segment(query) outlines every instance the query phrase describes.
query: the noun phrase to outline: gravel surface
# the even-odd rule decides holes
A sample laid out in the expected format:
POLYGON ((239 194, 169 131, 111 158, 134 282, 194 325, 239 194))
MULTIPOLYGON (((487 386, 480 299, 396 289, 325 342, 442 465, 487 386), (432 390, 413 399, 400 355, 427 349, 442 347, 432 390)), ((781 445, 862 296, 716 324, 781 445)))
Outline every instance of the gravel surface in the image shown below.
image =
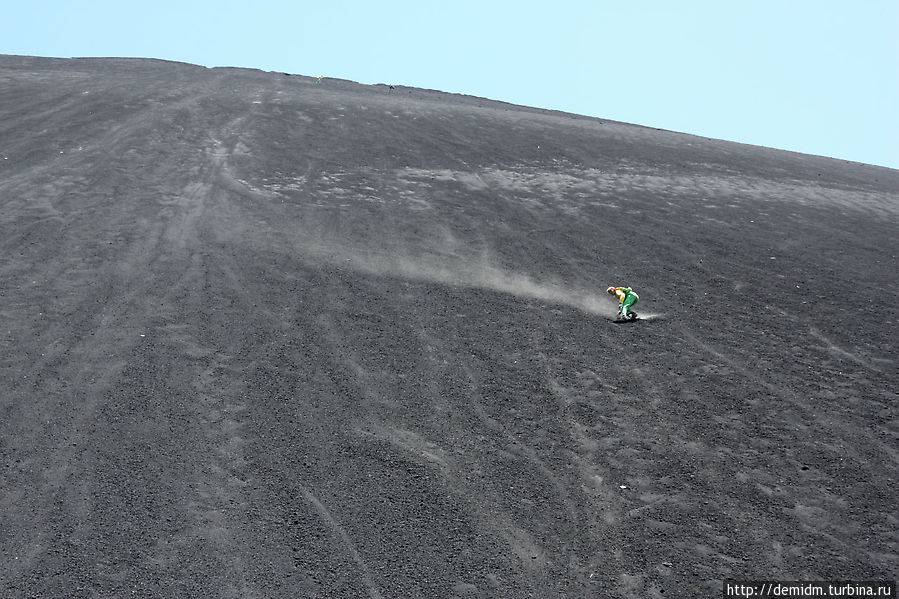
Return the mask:
POLYGON ((899 421, 897 413, 899 314, 899 171, 432 91, 256 71, 134 59, 51 59, 0 57, 0 597, 356 598, 621 598, 720 597, 722 580, 895 580, 899 561, 899 421), (617 325, 607 285, 630 285, 640 294, 639 322, 617 325))

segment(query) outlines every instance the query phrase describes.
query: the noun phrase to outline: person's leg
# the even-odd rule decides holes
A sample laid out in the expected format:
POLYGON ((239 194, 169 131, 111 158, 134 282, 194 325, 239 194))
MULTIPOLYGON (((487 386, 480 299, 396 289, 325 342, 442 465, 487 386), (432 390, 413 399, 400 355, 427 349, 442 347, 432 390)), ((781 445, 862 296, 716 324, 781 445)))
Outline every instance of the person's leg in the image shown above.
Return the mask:
POLYGON ((639 298, 635 293, 629 293, 622 304, 621 311, 623 317, 627 318, 628 314, 633 306, 638 302, 639 298))

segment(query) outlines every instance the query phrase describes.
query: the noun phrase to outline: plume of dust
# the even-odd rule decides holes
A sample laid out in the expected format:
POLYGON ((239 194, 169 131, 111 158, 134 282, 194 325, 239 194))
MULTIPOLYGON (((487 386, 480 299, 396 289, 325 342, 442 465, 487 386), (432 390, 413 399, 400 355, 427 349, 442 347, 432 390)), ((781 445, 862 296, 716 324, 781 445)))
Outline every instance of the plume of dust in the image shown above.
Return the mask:
POLYGON ((612 318, 617 314, 617 303, 602 290, 576 288, 557 280, 540 281, 529 275, 510 271, 496 265, 496 261, 484 247, 480 252, 473 250, 469 240, 460 240, 448 229, 435 230, 426 247, 412 247, 399 239, 381 236, 378 248, 355 245, 327 235, 324 227, 315 227, 294 238, 296 253, 318 260, 323 260, 364 273, 437 283, 441 285, 483 289, 553 304, 569 306, 589 314, 612 318))
POLYGON ((346 259, 346 263, 355 269, 372 274, 395 276, 411 280, 417 280, 464 287, 483 289, 537 300, 548 303, 569 306, 588 313, 609 317, 615 316, 617 305, 605 297, 605 292, 597 293, 582 289, 574 289, 555 281, 541 282, 528 275, 508 271, 482 261, 463 262, 457 259, 437 261, 432 257, 415 259, 404 256, 394 256, 388 257, 369 254, 346 259))

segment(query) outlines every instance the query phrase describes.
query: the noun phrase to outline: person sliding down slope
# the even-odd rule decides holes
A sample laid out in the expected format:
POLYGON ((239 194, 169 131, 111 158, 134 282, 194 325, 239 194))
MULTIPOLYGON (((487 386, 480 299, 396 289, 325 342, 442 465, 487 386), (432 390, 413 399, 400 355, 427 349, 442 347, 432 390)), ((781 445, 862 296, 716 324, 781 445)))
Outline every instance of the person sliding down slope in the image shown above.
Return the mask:
POLYGON ((616 296, 619 302, 619 307, 618 318, 625 320, 633 320, 637 318, 637 314, 631 310, 632 306, 639 301, 639 296, 629 287, 607 287, 607 293, 616 296))

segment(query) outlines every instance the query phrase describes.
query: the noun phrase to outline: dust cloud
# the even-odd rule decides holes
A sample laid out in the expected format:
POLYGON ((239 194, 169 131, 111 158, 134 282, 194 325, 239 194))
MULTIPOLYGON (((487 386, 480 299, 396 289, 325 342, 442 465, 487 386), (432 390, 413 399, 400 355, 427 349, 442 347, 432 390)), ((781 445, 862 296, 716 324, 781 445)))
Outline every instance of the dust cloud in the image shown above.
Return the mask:
POLYGON ((398 277, 410 280, 437 283, 442 285, 482 289, 553 304, 569 306, 587 313, 612 318, 616 313, 617 304, 605 294, 604 290, 600 293, 566 285, 559 281, 541 281, 527 274, 510 271, 491 263, 483 257, 472 260, 450 259, 432 256, 411 257, 407 255, 389 255, 385 253, 362 252, 340 258, 339 265, 373 275, 398 277))

